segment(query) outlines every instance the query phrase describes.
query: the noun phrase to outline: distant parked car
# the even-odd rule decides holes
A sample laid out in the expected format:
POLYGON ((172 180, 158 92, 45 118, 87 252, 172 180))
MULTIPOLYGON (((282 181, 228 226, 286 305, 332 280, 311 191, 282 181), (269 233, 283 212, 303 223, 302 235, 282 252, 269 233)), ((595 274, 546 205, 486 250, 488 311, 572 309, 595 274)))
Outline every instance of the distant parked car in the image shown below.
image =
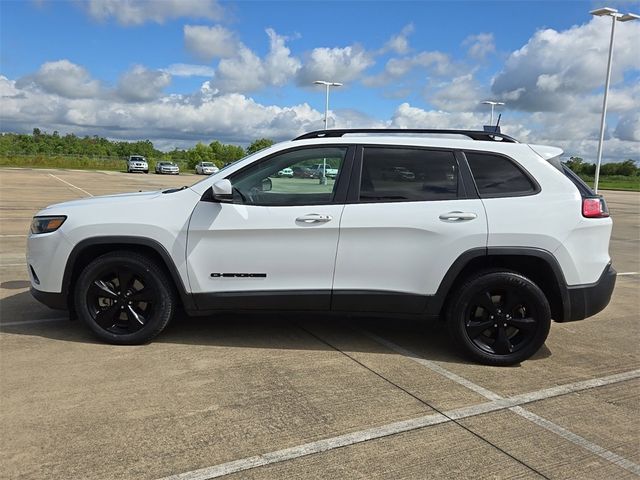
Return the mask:
POLYGON ((391 179, 392 180, 413 181, 416 178, 415 173, 409 170, 405 167, 399 166, 385 167, 382 172, 383 179, 387 180, 391 179))
POLYGON ((174 162, 163 161, 156 163, 155 172, 157 174, 170 174, 179 175, 179 168, 174 162))
POLYGON ((335 179, 338 174, 338 169, 332 167, 328 164, 324 165, 323 163, 312 165, 312 169, 315 173, 315 177, 318 178, 322 177, 323 170, 325 170, 325 177, 335 179))
POLYGON ((303 167, 295 166, 291 168, 293 172, 293 177, 298 178, 317 178, 317 175, 311 168, 307 167, 303 167))
POLYGON ((199 162, 196 166, 195 168, 196 174, 210 175, 216 173, 220 170, 211 162, 199 162))
POLYGON ((130 173, 138 171, 148 173, 149 169, 147 161, 145 157, 137 155, 133 155, 128 157, 127 164, 127 172, 130 173))
POLYGON ((285 177, 292 178, 294 175, 292 168, 285 168, 277 172, 277 176, 280 177, 285 177))

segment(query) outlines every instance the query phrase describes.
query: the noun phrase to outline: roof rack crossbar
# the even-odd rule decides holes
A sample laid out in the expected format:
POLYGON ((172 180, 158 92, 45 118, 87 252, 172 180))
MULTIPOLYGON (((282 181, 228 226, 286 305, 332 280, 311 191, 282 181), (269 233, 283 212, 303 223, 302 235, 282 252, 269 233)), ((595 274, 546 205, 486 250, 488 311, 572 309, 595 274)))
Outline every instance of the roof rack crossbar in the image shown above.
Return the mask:
POLYGON ((341 137, 348 134, 366 133, 385 134, 431 134, 454 135, 462 135, 477 141, 500 141, 508 143, 518 143, 518 141, 512 137, 501 133, 469 130, 447 129, 375 129, 337 129, 313 131, 294 138, 293 140, 299 140, 321 138, 326 138, 341 137))

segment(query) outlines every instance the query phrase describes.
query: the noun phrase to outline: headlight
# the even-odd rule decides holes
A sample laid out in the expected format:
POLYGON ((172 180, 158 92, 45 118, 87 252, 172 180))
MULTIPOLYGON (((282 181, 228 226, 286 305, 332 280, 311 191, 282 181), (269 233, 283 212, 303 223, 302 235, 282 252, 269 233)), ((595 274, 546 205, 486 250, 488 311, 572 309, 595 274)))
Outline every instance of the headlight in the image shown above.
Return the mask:
POLYGON ((41 216, 37 217, 34 217, 31 224, 31 233, 35 234, 50 233, 55 231, 63 224, 67 217, 65 216, 41 216))

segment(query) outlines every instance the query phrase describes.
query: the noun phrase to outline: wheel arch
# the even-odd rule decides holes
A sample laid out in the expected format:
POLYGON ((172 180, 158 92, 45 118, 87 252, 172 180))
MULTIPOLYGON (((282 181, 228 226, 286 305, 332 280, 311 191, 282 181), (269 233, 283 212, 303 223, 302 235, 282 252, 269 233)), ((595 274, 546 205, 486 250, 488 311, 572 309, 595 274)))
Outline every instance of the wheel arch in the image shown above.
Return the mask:
POLYGON ((567 285, 561 268, 558 262, 550 252, 542 249, 531 247, 490 247, 473 249, 466 252, 459 256, 446 273, 429 307, 429 315, 443 317, 449 301, 454 291, 467 279, 475 273, 481 270, 493 268, 501 268, 519 273, 529 278, 541 288, 550 303, 553 320, 561 322, 570 315, 570 300, 567 285))
POLYGON ((190 296, 170 255, 163 245, 157 241, 149 238, 129 236, 104 236, 85 239, 77 244, 71 252, 67 261, 63 277, 62 292, 67 300, 67 304, 72 308, 71 293, 80 273, 85 266, 98 256, 111 252, 121 250, 134 251, 149 256, 158 262, 159 266, 169 274, 182 305, 187 310, 195 309, 191 295, 190 296))

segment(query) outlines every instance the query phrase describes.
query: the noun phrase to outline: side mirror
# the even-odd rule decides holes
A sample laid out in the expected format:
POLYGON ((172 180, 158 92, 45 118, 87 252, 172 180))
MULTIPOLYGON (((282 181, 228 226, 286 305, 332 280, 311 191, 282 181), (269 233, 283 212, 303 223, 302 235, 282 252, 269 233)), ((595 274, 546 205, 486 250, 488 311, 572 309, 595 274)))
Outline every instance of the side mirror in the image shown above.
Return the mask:
POLYGON ((229 179, 223 179, 213 184, 211 188, 214 200, 218 202, 233 202, 233 196, 232 185, 229 179))
POLYGON ((267 177, 268 178, 263 179, 261 185, 261 191, 264 192, 271 191, 272 189, 272 181, 271 179, 267 177))

